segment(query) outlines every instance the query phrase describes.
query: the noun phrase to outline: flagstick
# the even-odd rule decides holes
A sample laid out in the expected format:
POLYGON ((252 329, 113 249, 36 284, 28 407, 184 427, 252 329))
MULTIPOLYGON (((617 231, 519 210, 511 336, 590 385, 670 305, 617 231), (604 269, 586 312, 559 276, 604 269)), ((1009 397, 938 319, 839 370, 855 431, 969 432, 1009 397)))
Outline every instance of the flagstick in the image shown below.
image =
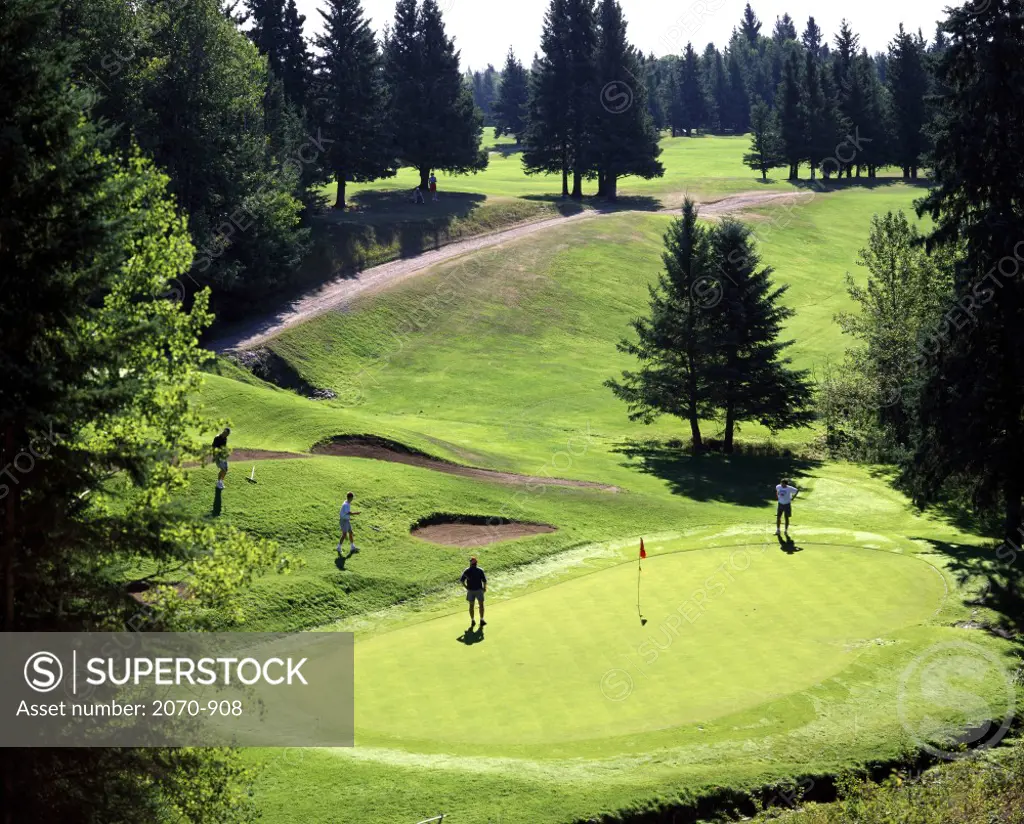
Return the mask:
POLYGON ((638 615, 641 621, 642 625, 646 625, 646 621, 643 617, 641 611, 640 600, 641 578, 642 568, 640 559, 638 559, 638 575, 637 598, 637 603, 638 615))

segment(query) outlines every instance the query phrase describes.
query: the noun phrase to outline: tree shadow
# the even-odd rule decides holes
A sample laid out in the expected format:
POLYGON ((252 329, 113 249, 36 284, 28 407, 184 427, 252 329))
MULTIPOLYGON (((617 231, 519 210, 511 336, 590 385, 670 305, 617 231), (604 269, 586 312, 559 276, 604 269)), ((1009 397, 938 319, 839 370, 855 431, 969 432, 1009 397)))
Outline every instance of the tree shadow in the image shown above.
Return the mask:
POLYGON ((916 188, 927 189, 933 184, 929 178, 920 178, 916 180, 906 180, 901 177, 851 178, 833 179, 825 180, 820 177, 814 180, 807 179, 787 180, 787 182, 798 188, 829 192, 855 188, 867 189, 871 190, 900 184, 904 184, 916 188))
POLYGON ((798 487, 798 479, 806 476, 821 465, 821 461, 789 455, 725 455, 710 453, 694 455, 677 442, 648 441, 644 442, 627 441, 614 447, 613 451, 624 455, 628 460, 621 465, 665 480, 673 493, 701 502, 721 502, 750 507, 763 507, 775 502, 774 488, 784 476, 793 479, 798 487))
POLYGON ((612 213, 622 211, 636 211, 659 212, 664 209, 663 204, 654 197, 642 195, 623 195, 612 201, 593 195, 577 200, 554 194, 531 194, 522 196, 522 200, 551 203, 563 216, 577 215, 587 209, 601 213, 612 213))
POLYGON ((934 552, 948 559, 947 567, 955 577, 959 585, 972 593, 966 605, 989 610, 996 616, 994 623, 980 625, 1000 637, 1024 641, 1024 550, 1007 542, 1000 545, 978 546, 954 543, 924 538, 916 538, 912 540, 927 543, 934 552))
POLYGON ((522 153, 525 147, 522 144, 517 143, 513 144, 495 144, 490 146, 487 150, 490 152, 501 154, 503 157, 507 158, 513 155, 522 153))
POLYGON ((471 646, 484 641, 484 630, 480 627, 468 629, 460 636, 455 640, 467 646, 471 646))

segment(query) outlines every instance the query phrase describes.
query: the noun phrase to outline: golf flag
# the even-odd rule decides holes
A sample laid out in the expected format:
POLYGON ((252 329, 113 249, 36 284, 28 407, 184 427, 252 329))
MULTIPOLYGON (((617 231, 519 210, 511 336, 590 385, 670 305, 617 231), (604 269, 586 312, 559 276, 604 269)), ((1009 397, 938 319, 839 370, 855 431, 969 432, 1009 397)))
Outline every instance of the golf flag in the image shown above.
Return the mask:
POLYGON ((643 539, 641 539, 640 550, 640 559, 646 559, 647 555, 646 553, 643 539))
POLYGON ((642 626, 646 625, 646 619, 643 617, 641 609, 640 593, 641 583, 641 574, 642 570, 641 561, 647 557, 643 539, 641 538, 640 552, 638 562, 637 600, 637 605, 638 615, 640 618, 642 626))

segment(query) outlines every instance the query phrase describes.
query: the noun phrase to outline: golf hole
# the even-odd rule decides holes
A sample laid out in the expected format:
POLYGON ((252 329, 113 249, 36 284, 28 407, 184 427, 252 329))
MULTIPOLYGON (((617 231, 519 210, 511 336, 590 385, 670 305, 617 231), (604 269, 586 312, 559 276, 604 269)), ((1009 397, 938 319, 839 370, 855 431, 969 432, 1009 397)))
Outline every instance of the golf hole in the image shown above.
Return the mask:
POLYGON ((479 547, 536 535, 553 533, 557 531, 555 527, 545 524, 518 522, 496 517, 461 515, 436 514, 417 522, 410 531, 414 537, 439 545, 461 548, 479 547))

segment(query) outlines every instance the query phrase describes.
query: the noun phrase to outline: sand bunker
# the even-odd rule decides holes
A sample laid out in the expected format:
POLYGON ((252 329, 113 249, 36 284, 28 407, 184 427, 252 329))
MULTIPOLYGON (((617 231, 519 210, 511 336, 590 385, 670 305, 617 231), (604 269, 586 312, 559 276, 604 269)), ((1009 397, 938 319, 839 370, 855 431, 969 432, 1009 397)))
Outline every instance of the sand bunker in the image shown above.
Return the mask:
POLYGON ((462 548, 473 548, 536 535, 554 533, 557 529, 549 525, 508 521, 503 519, 474 516, 435 515, 418 523, 410 532, 414 537, 440 545, 462 548))

